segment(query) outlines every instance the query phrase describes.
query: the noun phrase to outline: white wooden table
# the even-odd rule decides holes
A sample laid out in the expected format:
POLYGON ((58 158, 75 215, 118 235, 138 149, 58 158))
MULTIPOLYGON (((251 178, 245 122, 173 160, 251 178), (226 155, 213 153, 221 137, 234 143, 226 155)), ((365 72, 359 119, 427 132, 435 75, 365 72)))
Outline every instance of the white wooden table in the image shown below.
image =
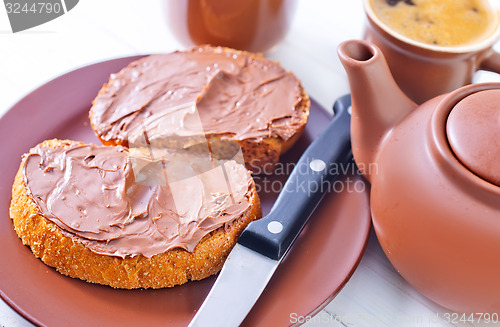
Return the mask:
MULTIPOLYGON (((24 32, 12 34, 4 7, 0 4, 0 114, 33 89, 52 78, 81 66, 107 59, 123 56, 161 52, 167 52, 184 48, 170 33, 165 22, 165 9, 161 0, 82 0, 75 8, 62 17, 24 32)), ((345 39, 361 38, 364 21, 364 14, 360 0, 300 0, 298 11, 291 30, 285 41, 265 55, 281 62, 284 67, 293 71, 302 81, 307 91, 326 108, 331 108, 336 98, 349 92, 347 79, 336 53, 337 45, 345 39)), ((445 316, 446 310, 426 299, 405 282, 393 268, 382 251, 372 230, 367 248, 359 267, 345 287, 327 307, 314 317, 300 317, 310 321, 305 325, 318 326, 448 326, 445 316)), ((33 326, 0 300, 0 327, 33 326)), ((497 75, 481 72, 476 80, 499 80, 497 75)), ((470 326, 473 324, 456 324, 462 326, 470 326)))

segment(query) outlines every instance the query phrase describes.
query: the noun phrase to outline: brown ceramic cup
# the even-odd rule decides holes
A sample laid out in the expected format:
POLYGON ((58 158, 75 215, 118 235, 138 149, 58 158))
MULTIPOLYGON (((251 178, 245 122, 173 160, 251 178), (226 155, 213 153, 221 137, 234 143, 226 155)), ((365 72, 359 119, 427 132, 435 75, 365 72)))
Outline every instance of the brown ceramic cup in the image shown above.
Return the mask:
POLYGON ((431 45, 415 41, 392 30, 375 14, 370 0, 363 0, 367 21, 365 29, 364 39, 377 45, 383 51, 395 80, 406 95, 417 103, 422 103, 438 95, 450 92, 460 87, 471 83, 474 73, 480 69, 500 73, 500 54, 494 51, 492 47, 500 37, 500 10, 497 1, 490 1, 491 6, 495 13, 492 17, 494 26, 493 32, 473 45, 448 47, 431 45))
POLYGON ((290 27, 297 5, 297 0, 170 0, 165 0, 167 23, 180 42, 187 46, 205 44, 209 44, 256 52, 262 52, 268 50, 279 43, 286 35, 290 27))

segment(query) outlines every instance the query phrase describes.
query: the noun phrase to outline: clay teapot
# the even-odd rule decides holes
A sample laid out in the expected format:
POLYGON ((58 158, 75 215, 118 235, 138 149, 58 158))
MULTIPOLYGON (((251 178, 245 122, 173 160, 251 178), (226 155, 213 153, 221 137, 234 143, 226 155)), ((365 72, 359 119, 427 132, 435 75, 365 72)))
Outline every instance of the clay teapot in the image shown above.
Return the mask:
POLYGON ((373 225, 380 243, 388 258, 400 274, 421 293, 442 306, 460 313, 500 313, 500 83, 476 84, 462 87, 450 93, 436 97, 418 106, 406 97, 394 81, 383 55, 378 47, 366 41, 346 41, 339 46, 338 53, 349 79, 352 96, 352 110, 351 135, 353 155, 360 170, 371 183, 371 202, 373 225))

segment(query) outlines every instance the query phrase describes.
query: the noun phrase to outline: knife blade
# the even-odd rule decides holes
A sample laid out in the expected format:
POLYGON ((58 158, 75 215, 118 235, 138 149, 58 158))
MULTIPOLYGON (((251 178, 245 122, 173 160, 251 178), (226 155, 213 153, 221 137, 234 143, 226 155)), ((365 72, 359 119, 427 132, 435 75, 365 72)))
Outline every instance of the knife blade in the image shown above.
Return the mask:
POLYGON ((352 159, 350 144, 350 94, 338 99, 334 105, 334 118, 305 151, 292 171, 269 214, 259 220, 250 223, 242 233, 237 243, 229 255, 217 279, 202 305, 188 327, 209 326, 239 326, 247 315, 265 288, 278 266, 305 225, 333 181, 340 177, 338 166, 344 164, 352 159))

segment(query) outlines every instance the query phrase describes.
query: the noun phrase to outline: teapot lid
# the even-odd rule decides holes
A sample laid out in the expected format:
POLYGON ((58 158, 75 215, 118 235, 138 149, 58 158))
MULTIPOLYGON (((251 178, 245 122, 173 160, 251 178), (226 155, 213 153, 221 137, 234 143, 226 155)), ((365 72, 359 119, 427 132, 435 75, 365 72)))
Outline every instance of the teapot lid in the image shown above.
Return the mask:
POLYGON ((449 115, 447 120, 446 131, 449 143, 456 157, 471 171, 476 175, 489 182, 500 187, 500 90, 495 89, 477 92, 466 97, 456 104, 449 115))

